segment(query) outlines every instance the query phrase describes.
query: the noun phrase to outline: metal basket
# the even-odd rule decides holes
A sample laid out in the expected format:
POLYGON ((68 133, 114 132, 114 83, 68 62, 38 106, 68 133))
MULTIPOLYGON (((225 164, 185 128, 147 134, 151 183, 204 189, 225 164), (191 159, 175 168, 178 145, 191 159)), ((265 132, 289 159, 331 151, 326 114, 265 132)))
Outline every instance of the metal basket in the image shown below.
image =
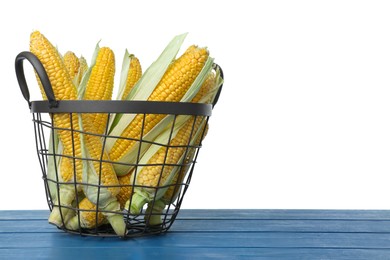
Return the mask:
MULTIPOLYGON (((169 146, 176 119, 181 115, 188 115, 200 120, 204 120, 204 127, 200 130, 203 137, 211 112, 219 97, 222 85, 211 104, 175 102, 127 101, 111 100, 105 101, 69 100, 56 100, 51 85, 44 67, 35 55, 29 52, 22 52, 16 57, 15 64, 16 74, 20 88, 25 99, 28 103, 33 119, 37 153, 42 172, 48 206, 51 212, 57 206, 62 213, 62 208, 70 209, 77 216, 80 225, 80 214, 86 209, 80 209, 78 205, 82 198, 78 194, 77 186, 86 187, 93 186, 97 191, 97 205, 99 205, 99 192, 108 187, 101 184, 101 172, 99 172, 98 184, 93 184, 76 181, 76 167, 74 167, 74 179, 70 182, 64 183, 59 180, 58 167, 54 167, 54 173, 48 171, 49 162, 65 156, 54 149, 50 149, 49 144, 54 132, 60 130, 53 125, 53 115, 60 113, 68 113, 70 118, 87 113, 106 113, 108 122, 116 113, 143 115, 141 138, 135 140, 140 148, 144 145, 158 145, 168 150, 175 147, 169 146), (153 140, 144 140, 143 129, 147 114, 164 114, 171 117, 172 123, 171 132, 168 143, 159 143, 153 140), (38 101, 31 101, 28 88, 24 74, 23 63, 25 59, 29 61, 40 79, 48 100, 38 101), (59 202, 55 204, 52 197, 59 194, 63 185, 70 185, 74 187, 76 196, 73 204, 69 206, 64 206, 59 202)), ((109 211, 105 213, 120 214, 125 221, 127 232, 120 237, 135 237, 163 233, 169 230, 178 213, 185 194, 190 183, 196 161, 202 141, 194 145, 188 144, 184 146, 185 154, 181 161, 173 165, 162 164, 161 168, 170 166, 176 169, 176 174, 180 174, 175 181, 167 185, 160 185, 161 173, 157 186, 142 186, 134 184, 128 184, 132 189, 129 206, 118 212, 109 211), (165 208, 157 213, 151 210, 147 210, 147 204, 152 210, 156 203, 156 197, 143 207, 139 213, 133 215, 130 211, 134 190, 143 188, 151 190, 157 195, 159 191, 163 192, 170 188, 175 190, 169 200, 165 200, 165 208), (152 225, 150 223, 151 218, 156 216, 161 218, 161 223, 152 225)), ((92 228, 81 228, 77 230, 71 230, 66 227, 64 217, 61 213, 62 226, 57 228, 70 233, 92 236, 118 236, 109 224, 98 225, 98 214, 105 211, 97 206, 95 210, 88 210, 96 215, 96 225, 92 228)), ((136 180, 139 166, 150 166, 146 164, 140 165, 141 154, 139 149, 136 161, 130 165, 135 167, 131 179, 136 180)), ((75 132, 81 135, 94 135, 94 133, 74 129, 71 121, 71 127, 66 129, 59 129, 63 131, 69 131, 72 135, 72 143, 75 132)), ((68 156, 76 166, 76 160, 88 161, 95 160, 87 157, 77 157, 73 150, 73 156, 68 156)), ((116 139, 124 137, 109 135, 107 128, 104 135, 100 135, 104 144, 109 139, 116 139)), ((103 163, 118 163, 111 161, 103 161, 102 157, 98 160, 99 166, 103 163)), ((214 63, 214 69, 219 69, 222 78, 222 70, 214 63)), ((191 138, 194 133, 191 129, 191 138)))

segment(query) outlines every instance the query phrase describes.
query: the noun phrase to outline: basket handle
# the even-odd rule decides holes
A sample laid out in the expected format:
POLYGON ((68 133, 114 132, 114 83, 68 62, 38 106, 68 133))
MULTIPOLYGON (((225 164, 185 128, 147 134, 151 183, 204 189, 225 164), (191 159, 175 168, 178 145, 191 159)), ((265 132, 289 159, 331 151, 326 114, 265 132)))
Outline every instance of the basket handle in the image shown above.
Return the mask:
POLYGON ((31 64, 35 70, 43 86, 47 99, 48 99, 50 108, 58 107, 58 102, 55 98, 53 90, 49 79, 45 69, 40 61, 33 53, 26 51, 20 53, 16 56, 15 63, 15 69, 18 82, 22 93, 24 98, 28 103, 29 107, 31 108, 30 94, 29 92, 27 83, 25 78, 23 62, 26 58, 31 64))
MULTIPOLYGON (((212 103, 212 104, 213 109, 216 104, 218 100, 222 89, 223 83, 222 83, 218 90, 218 92, 216 94, 212 103)), ((215 70, 219 70, 220 73, 220 77, 222 78, 223 81, 224 77, 223 72, 221 67, 218 64, 214 63, 213 65, 213 69, 215 70)))

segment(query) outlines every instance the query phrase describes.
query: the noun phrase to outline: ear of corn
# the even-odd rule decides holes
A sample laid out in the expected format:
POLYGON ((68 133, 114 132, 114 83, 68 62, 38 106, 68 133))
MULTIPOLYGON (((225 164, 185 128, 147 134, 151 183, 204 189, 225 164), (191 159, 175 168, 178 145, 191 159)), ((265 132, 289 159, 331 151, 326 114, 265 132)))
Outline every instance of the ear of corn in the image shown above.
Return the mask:
POLYGON ((77 86, 79 86, 81 82, 82 79, 88 70, 88 64, 86 60, 82 55, 79 59, 79 65, 80 63, 79 69, 77 73, 76 79, 77 83, 77 86))
POLYGON ((84 72, 79 72, 82 73, 82 74, 79 85, 77 89, 78 95, 78 99, 82 100, 84 96, 86 87, 89 80, 90 76, 92 72, 92 68, 95 66, 98 54, 100 49, 99 42, 98 42, 95 47, 95 49, 91 60, 90 67, 85 67, 83 64, 83 70, 84 72), (84 70, 86 69, 86 71, 85 72, 84 70))
MULTIPOLYGON (((187 34, 186 33, 174 37, 169 43, 155 62, 152 63, 139 80, 127 96, 127 100, 147 100, 150 95, 153 91, 163 76, 169 66, 174 59, 180 48, 187 34)), ((135 115, 133 114, 117 114, 114 119, 110 125, 110 129, 109 133, 115 136, 119 136, 131 121, 134 119, 135 115)), ((115 140, 107 140, 107 145, 109 151, 114 144, 115 140)))
MULTIPOLYGON (((164 101, 179 102, 197 79, 200 73, 208 60, 208 51, 204 48, 199 48, 189 48, 182 56, 172 63, 148 99, 150 101, 164 101)), ((138 139, 141 138, 141 132, 146 135, 166 116, 162 114, 150 114, 144 115, 140 114, 136 116, 120 135, 121 137, 138 139)), ((139 142, 128 139, 117 139, 116 141, 110 150, 110 157, 114 162, 118 162, 130 152, 132 152, 132 148, 138 148, 139 142)), ((115 170, 119 175, 128 173, 131 167, 122 167, 124 165, 114 164, 115 170)))
POLYGON ((142 75, 142 70, 141 65, 139 59, 132 54, 129 54, 128 50, 126 49, 122 64, 122 69, 120 81, 118 94, 117 99, 122 100, 126 100, 128 95, 132 89, 141 77, 142 75))
MULTIPOLYGON (((81 136, 83 157, 92 159, 83 161, 83 174, 82 178, 84 183, 83 190, 87 198, 78 206, 83 208, 88 210, 81 213, 70 220, 69 226, 73 228, 77 227, 79 218, 81 227, 89 227, 101 223, 100 217, 96 218, 96 214, 90 214, 89 210, 98 208, 107 219, 118 235, 123 236, 125 233, 125 224, 122 216, 119 214, 120 206, 115 196, 120 192, 118 179, 111 164, 107 152, 104 150, 102 141, 100 137, 92 134, 104 134, 107 122, 107 114, 101 113, 85 113, 80 115, 80 125, 83 132, 81 136), (118 213, 107 212, 109 211, 117 211, 118 213)), ((98 48, 98 53, 95 60, 88 78, 82 98, 86 100, 106 100, 111 99, 115 69, 115 63, 113 51, 106 47, 98 48)))
MULTIPOLYGON (((77 96, 76 88, 73 84, 68 72, 62 59, 56 48, 47 40, 47 38, 38 31, 34 31, 30 37, 30 51, 37 56, 43 65, 47 73, 52 86, 55 97, 59 100, 74 100, 77 96)), ((71 126, 76 130, 79 129, 77 116, 70 114, 53 114, 53 122, 54 126, 57 130, 59 138, 63 145, 63 155, 68 157, 63 157, 59 168, 61 176, 64 182, 81 181, 82 165, 81 160, 75 159, 75 166, 73 161, 70 157, 81 157, 81 146, 78 132, 70 132, 71 126)), ((62 225, 61 214, 57 206, 55 206, 49 218, 49 222, 58 225, 62 225)), ((76 191, 75 189, 67 196, 59 199, 62 206, 69 206, 73 201, 76 191)), ((60 188, 67 186, 65 183, 60 188)), ((81 187, 77 185, 79 189, 81 187)))
POLYGON ((78 58, 75 54, 75 53, 71 51, 67 51, 64 55, 63 58, 65 66, 66 67, 70 77, 72 80, 74 85, 77 86, 78 86, 77 77, 80 67, 80 62, 78 58))
MULTIPOLYGON (((136 184, 143 187, 136 187, 134 196, 127 206, 130 206, 130 211, 135 214, 139 213, 145 203, 156 198, 159 199, 165 192, 167 188, 160 188, 157 190, 152 189, 152 187, 160 187, 171 183, 179 167, 176 165, 183 161, 183 157, 186 156, 191 149, 186 146, 193 144, 201 126, 205 121, 203 117, 199 117, 179 116, 179 123, 181 119, 185 123, 182 125, 179 124, 174 126, 172 136, 171 133, 172 128, 168 128, 165 133, 156 139, 156 143, 170 143, 167 147, 155 145, 151 146, 142 158, 140 164, 145 166, 137 167, 136 184), (163 141, 159 139, 169 139, 163 141), (143 188, 144 186, 151 188, 143 188)), ((215 75, 209 71, 208 75, 192 101, 197 102, 205 96, 215 85, 215 75)))
MULTIPOLYGON (((178 174, 174 176, 172 183, 175 185, 170 186, 166 192, 163 196, 161 200, 167 205, 173 202, 177 197, 181 189, 181 185, 180 187, 176 186, 183 183, 184 178, 190 168, 189 166, 193 161, 194 155, 195 157, 196 148, 191 147, 188 152, 184 161, 184 166, 180 170, 178 174)), ((220 76, 220 71, 217 69, 215 73, 210 73, 207 78, 204 84, 192 101, 193 102, 206 103, 210 103, 214 100, 216 92, 218 91, 224 80, 220 76)), ((200 146, 201 142, 206 136, 208 132, 208 123, 204 129, 203 125, 200 127, 198 132, 195 136, 196 140, 194 144, 196 146, 200 146)))
MULTIPOLYGON (((97 57, 88 80, 83 98, 85 100, 110 100, 112 96, 113 86, 114 86, 115 64, 115 59, 113 51, 107 47, 103 47, 99 49, 97 57)), ((93 130, 98 134, 103 134, 106 128, 108 117, 108 113, 96 113, 92 114, 88 114, 82 115, 90 118, 94 126, 94 129, 88 129, 93 130)))
POLYGON ((121 98, 123 100, 127 100, 127 97, 132 89, 141 77, 142 75, 142 69, 138 58, 133 55, 131 55, 130 58, 131 58, 130 65, 125 87, 124 92, 121 98))
MULTIPOLYGON (((161 198, 155 202, 152 201, 148 203, 146 211, 148 213, 153 212, 150 214, 145 214, 145 220, 151 225, 159 225, 163 222, 161 218, 166 205, 173 203, 176 199, 180 192, 183 187, 183 182, 185 177, 187 173, 191 167, 189 166, 193 163, 193 159, 196 153, 196 147, 191 147, 188 151, 183 163, 183 164, 177 174, 175 174, 169 187, 161 198)), ((209 73, 208 77, 202 87, 196 95, 192 101, 193 102, 205 103, 209 103, 213 101, 217 92, 222 84, 223 80, 220 75, 220 72, 217 68, 215 74, 209 73)), ((207 123, 205 130, 203 124, 193 138, 197 141, 193 144, 198 147, 207 134, 208 130, 208 125, 207 123)))
MULTIPOLYGON (((98 136, 92 135, 89 133, 98 134, 102 134, 105 132, 107 120, 107 115, 104 113, 85 113, 80 115, 82 122, 80 122, 85 133, 81 136, 83 141, 84 146, 83 147, 90 157, 83 157, 85 158, 93 158, 95 161, 90 162, 93 166, 96 176, 101 170, 101 180, 104 185, 117 185, 118 183, 116 176, 111 164, 107 162, 100 163, 98 162, 102 159, 109 162, 108 154, 104 151, 102 142, 98 136)), ((98 49, 98 54, 87 83, 83 99, 88 100, 110 100, 112 93, 115 68, 115 64, 114 55, 111 49, 105 47, 98 49)), ((118 187, 107 188, 114 197, 119 191, 118 187)), ((83 173, 83 180, 86 181, 84 177, 85 171, 83 173)))

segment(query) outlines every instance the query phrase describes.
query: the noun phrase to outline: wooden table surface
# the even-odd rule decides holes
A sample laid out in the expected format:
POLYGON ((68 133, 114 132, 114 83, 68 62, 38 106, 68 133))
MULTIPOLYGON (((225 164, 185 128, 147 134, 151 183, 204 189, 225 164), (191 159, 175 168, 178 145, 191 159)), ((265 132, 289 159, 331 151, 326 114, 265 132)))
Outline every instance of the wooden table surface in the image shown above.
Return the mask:
POLYGON ((28 259, 43 258, 60 259, 58 257, 80 259, 162 259, 166 258, 175 259, 235 259, 239 258, 268 259, 390 259, 390 211, 380 210, 259 210, 252 209, 244 210, 188 210, 182 209, 169 232, 162 235, 125 239, 115 238, 84 237, 64 232, 47 223, 48 211, 43 210, 25 211, 0 211, 0 259, 10 259, 19 258, 28 259))

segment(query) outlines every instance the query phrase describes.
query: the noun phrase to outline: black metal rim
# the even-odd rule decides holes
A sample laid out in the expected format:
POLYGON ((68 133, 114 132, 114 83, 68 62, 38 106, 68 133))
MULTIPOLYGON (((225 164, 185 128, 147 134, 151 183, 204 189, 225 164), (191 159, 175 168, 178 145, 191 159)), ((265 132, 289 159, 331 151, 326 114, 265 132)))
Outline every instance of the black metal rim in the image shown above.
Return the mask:
POLYGON ((63 100, 59 101, 57 107, 49 107, 49 101, 32 101, 30 111, 34 113, 36 112, 41 113, 134 113, 141 114, 139 113, 152 114, 197 115, 202 116, 210 116, 212 112, 212 105, 208 104, 180 102, 169 102, 147 101, 131 101, 109 100, 63 100))

